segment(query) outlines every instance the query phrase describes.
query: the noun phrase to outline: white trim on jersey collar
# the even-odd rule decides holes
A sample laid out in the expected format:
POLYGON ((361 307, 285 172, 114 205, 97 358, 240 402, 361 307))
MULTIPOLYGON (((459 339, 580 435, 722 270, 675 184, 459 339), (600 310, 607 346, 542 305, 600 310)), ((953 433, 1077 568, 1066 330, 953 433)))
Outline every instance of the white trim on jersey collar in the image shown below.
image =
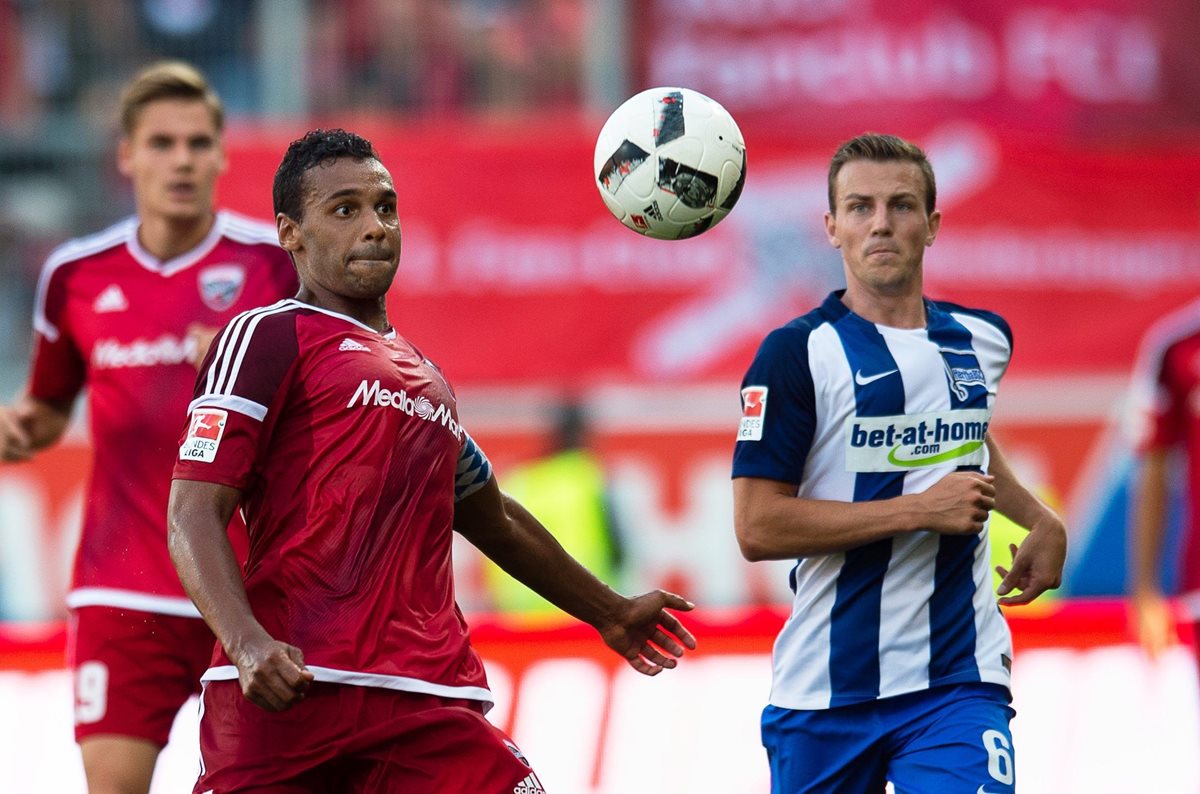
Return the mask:
POLYGON ((174 275, 194 265, 206 257, 215 247, 224 234, 228 219, 225 211, 217 210, 212 227, 203 240, 191 250, 167 261, 161 261, 142 247, 137 233, 141 223, 133 224, 126 240, 126 245, 132 257, 145 269, 166 277, 174 275))
POLYGON ((393 325, 387 333, 382 333, 350 316, 308 303, 295 298, 288 298, 283 301, 284 304, 294 304, 295 306, 313 310, 326 315, 340 319, 355 325, 371 333, 387 339, 393 339, 396 335, 396 331, 393 325))

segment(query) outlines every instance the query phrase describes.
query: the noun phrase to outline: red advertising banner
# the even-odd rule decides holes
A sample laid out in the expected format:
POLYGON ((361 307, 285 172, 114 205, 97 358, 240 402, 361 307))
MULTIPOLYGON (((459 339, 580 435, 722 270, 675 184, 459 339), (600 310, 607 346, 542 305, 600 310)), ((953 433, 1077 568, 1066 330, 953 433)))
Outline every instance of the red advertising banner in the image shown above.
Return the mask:
POLYGON ((1188 0, 1023 0, 1002 3, 965 0, 656 0, 638 6, 629 23, 638 86, 683 85, 710 94, 754 129, 764 124, 802 134, 833 133, 841 136, 880 126, 911 132, 952 116, 1078 137, 1160 134, 1200 126, 1200 62, 1194 40, 1200 25, 1200 6, 1188 0))
MULTIPOLYGON (((644 240, 609 217, 590 174, 596 124, 576 118, 534 123, 413 127, 344 122, 373 139, 397 181, 404 238, 401 268, 389 300, 396 326, 442 365, 456 384, 572 384, 583 388, 600 383, 736 383, 765 332, 807 310, 844 283, 839 256, 823 235, 827 164, 838 138, 746 133, 750 173, 739 205, 721 225, 690 241, 644 240)), ((952 120, 921 128, 913 138, 927 148, 938 172, 942 233, 927 256, 928 294, 999 311, 1014 327, 1017 349, 1009 377, 1128 371, 1140 333, 1154 318, 1200 294, 1200 136, 1149 149, 1114 144, 1088 145, 952 120)), ((223 186, 222 202, 256 215, 268 216, 270 180, 289 139, 304 130, 231 130, 229 175, 223 186)))

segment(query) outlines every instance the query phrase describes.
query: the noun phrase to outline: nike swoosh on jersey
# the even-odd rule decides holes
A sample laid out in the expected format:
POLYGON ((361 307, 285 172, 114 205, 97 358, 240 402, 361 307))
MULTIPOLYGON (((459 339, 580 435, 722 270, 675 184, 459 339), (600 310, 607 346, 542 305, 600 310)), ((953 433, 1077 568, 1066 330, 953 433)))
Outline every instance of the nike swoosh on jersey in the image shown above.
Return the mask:
POLYGON ((899 371, 896 368, 891 370, 864 377, 860 369, 855 374, 854 378, 856 383, 861 386, 864 386, 888 376, 897 372, 899 371))

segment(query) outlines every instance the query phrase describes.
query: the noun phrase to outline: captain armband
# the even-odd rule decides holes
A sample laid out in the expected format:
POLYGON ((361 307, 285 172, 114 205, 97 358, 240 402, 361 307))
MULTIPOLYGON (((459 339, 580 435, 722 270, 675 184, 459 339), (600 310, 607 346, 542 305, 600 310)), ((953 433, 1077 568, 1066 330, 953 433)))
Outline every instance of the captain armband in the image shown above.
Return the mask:
POLYGON ((455 502, 460 501, 484 487, 492 476, 492 469, 489 459, 467 433, 457 464, 455 480, 454 494, 455 502))

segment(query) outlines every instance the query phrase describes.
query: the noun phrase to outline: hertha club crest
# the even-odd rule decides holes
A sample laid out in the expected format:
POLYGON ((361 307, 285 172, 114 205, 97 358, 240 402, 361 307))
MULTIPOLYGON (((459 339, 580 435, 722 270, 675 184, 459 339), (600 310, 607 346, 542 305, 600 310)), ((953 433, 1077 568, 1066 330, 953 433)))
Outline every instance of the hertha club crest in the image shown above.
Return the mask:
POLYGON ((246 273, 244 265, 233 263, 226 263, 206 267, 199 272, 198 279, 199 291, 204 304, 214 311, 221 312, 231 307, 240 296, 245 285, 246 273))

